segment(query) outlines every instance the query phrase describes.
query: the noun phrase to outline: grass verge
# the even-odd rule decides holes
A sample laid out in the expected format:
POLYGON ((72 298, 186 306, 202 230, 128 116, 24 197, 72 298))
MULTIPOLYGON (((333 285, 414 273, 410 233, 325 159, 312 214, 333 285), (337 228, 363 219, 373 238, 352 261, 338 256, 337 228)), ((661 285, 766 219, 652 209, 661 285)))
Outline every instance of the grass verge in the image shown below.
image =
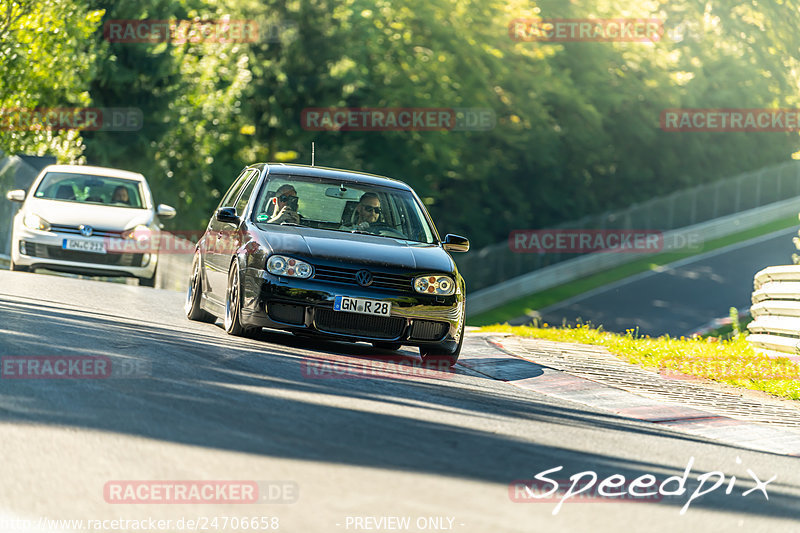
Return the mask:
POLYGON ((496 325, 482 328, 481 331, 508 333, 524 337, 603 346, 623 360, 646 368, 655 369, 667 377, 696 376, 735 386, 769 393, 779 397, 795 400, 800 399, 800 366, 786 358, 771 358, 756 353, 742 336, 728 340, 712 338, 637 337, 631 329, 624 335, 604 331, 584 325, 562 328, 496 325))
POLYGON ((796 216, 783 219, 754 228, 707 242, 699 252, 673 252, 654 255, 580 279, 511 301, 499 307, 468 318, 467 324, 473 326, 482 326, 501 323, 529 314, 534 310, 541 309, 578 295, 639 273, 648 271, 673 262, 717 249, 776 231, 798 225, 798 220, 796 216))

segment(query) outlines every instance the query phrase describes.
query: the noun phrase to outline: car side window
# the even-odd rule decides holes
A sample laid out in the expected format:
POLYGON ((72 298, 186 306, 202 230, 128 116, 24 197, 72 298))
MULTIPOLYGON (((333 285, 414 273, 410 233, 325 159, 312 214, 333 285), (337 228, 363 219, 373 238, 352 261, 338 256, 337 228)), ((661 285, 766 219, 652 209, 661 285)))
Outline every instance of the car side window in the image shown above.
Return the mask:
POLYGON ((217 209, 224 207, 234 207, 234 201, 250 173, 250 169, 245 169, 234 182, 225 195, 219 205, 217 209))
POLYGON ((258 171, 251 171, 250 175, 235 205, 236 212, 238 216, 242 216, 242 215, 252 193, 254 187, 258 179, 258 171))

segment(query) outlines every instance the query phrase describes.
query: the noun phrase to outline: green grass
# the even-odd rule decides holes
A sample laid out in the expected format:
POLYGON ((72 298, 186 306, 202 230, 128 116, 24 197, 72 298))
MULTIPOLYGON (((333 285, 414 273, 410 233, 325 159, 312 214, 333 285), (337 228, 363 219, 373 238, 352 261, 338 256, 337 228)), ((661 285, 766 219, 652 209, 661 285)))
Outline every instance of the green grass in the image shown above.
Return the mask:
POLYGON ((786 358, 773 359, 756 353, 743 335, 733 339, 705 338, 637 337, 631 329, 624 335, 604 331, 584 325, 568 328, 550 328, 545 326, 541 328, 501 325, 485 327, 480 331, 509 333, 524 337, 603 346, 622 360, 658 371, 663 375, 678 377, 689 375, 705 378, 739 387, 766 392, 777 396, 794 400, 800 399, 800 366, 786 358))
POLYGON ((793 216, 704 243, 701 250, 694 252, 672 252, 659 254, 641 259, 580 279, 511 301, 499 307, 468 318, 467 325, 482 326, 507 322, 509 320, 529 314, 534 310, 541 309, 578 295, 639 273, 648 271, 673 262, 717 249, 776 231, 798 225, 798 218, 793 216))

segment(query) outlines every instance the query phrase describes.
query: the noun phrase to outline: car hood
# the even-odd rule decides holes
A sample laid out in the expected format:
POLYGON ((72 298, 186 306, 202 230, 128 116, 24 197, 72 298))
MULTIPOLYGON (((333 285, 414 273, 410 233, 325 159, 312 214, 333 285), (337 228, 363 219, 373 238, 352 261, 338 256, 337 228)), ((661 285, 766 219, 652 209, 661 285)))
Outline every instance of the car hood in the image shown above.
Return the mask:
POLYGON ((301 256, 312 260, 317 259, 321 260, 369 265, 425 271, 451 273, 455 271, 453 259, 439 245, 419 243, 386 237, 286 226, 278 226, 273 230, 260 230, 274 252, 301 256))
POLYGON ((139 224, 149 224, 152 219, 152 212, 148 209, 136 209, 50 200, 31 198, 25 203, 24 212, 38 215, 51 224, 75 226, 88 225, 98 229, 122 231, 133 227, 139 224))

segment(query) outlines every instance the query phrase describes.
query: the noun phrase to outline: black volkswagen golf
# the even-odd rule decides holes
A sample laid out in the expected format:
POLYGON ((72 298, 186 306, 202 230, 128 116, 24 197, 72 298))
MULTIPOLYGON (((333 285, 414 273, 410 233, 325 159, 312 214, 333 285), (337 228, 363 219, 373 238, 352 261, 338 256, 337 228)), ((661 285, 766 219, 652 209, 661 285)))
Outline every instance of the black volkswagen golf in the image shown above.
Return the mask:
POLYGON ((402 345, 418 346, 423 360, 456 364, 463 341, 465 317, 465 283, 449 253, 469 250, 468 239, 451 234, 441 239, 426 209, 411 187, 401 181, 353 171, 273 163, 252 165, 244 169, 222 199, 196 249, 184 308, 189 319, 212 322, 222 317, 226 331, 232 335, 249 335, 263 327, 287 330, 299 335, 317 335, 340 340, 369 342, 380 349, 396 350, 402 345))

